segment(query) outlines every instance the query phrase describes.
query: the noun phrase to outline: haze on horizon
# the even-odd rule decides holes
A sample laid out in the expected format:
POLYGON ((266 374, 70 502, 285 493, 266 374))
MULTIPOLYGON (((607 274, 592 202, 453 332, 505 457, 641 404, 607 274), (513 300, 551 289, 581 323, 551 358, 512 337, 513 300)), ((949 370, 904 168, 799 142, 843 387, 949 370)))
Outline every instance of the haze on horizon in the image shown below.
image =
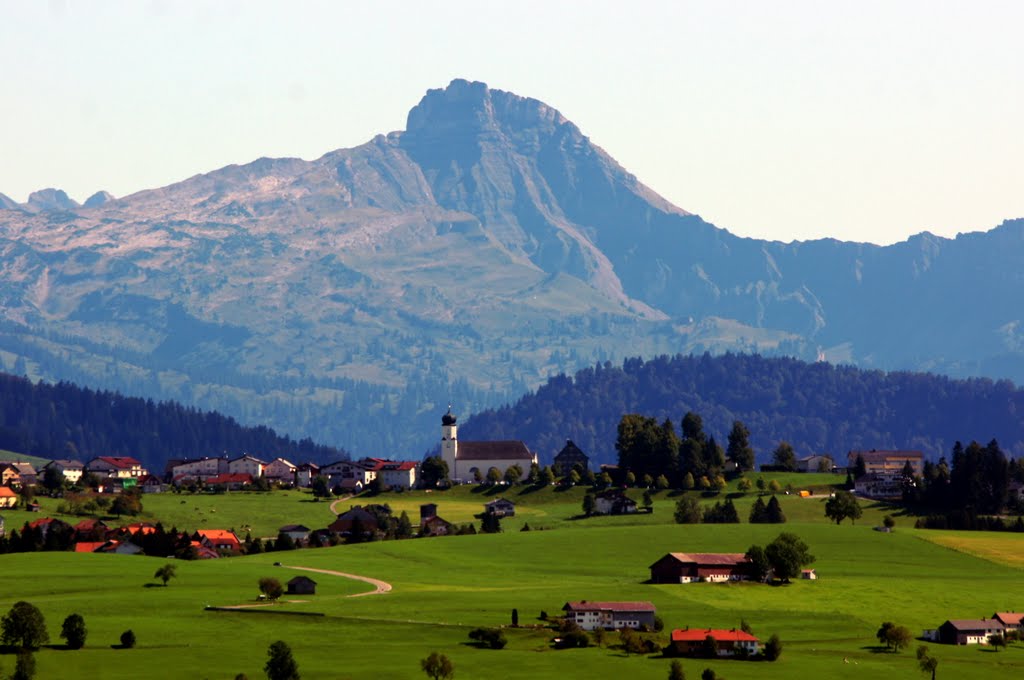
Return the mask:
POLYGON ((1023 50, 1018 46, 1024 6, 1016 3, 820 3, 804 0, 766 5, 737 2, 470 3, 305 3, 299 8, 271 2, 52 2, 3 5, 0 11, 0 56, 5 68, 5 106, 0 108, 0 191, 21 202, 35 189, 59 187, 80 202, 101 188, 119 197, 262 156, 315 158, 333 149, 360 145, 377 134, 405 128, 405 116, 426 92, 460 76, 553 105, 639 179, 677 205, 739 235, 787 241, 826 237, 886 244, 925 230, 945 236, 993 228, 1005 219, 1024 217, 1023 50))

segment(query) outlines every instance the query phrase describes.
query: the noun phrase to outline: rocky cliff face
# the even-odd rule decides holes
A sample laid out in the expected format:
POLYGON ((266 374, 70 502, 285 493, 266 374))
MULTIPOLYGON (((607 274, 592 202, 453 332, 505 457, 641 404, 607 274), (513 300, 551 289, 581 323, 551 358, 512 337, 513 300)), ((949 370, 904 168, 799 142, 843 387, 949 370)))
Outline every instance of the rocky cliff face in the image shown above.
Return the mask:
POLYGON ((554 109, 538 101, 458 79, 442 90, 431 90, 409 113, 407 130, 377 137, 362 146, 331 152, 316 160, 259 159, 116 200, 101 192, 80 206, 59 190, 43 190, 22 206, 0 197, 0 359, 8 369, 21 356, 36 375, 185 400, 368 454, 382 445, 416 450, 434 439, 438 404, 454 398, 465 410, 511 397, 553 373, 621 356, 725 349, 789 353, 880 366, 1024 377, 1024 346, 1019 309, 1024 221, 951 240, 925 234, 887 248, 831 241, 785 244, 738 238, 665 201, 633 177, 554 109))

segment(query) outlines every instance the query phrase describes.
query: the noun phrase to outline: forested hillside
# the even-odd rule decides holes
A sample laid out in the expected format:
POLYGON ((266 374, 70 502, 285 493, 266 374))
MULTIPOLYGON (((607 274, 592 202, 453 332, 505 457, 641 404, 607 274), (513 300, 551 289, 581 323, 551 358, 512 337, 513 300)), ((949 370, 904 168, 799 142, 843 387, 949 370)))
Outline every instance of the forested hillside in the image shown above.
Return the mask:
POLYGON ((547 464, 569 438, 599 463, 615 463, 617 427, 623 414, 634 413, 673 421, 678 432, 683 415, 691 411, 702 416, 705 431, 723 444, 735 419, 747 425, 758 462, 767 462, 778 441, 790 441, 798 456, 827 452, 843 458, 850 449, 893 448, 922 450, 930 457, 949 455, 956 440, 998 441, 1009 456, 1024 456, 1024 393, 1011 382, 982 379, 956 380, 931 374, 871 371, 822 363, 808 363, 793 359, 731 354, 714 357, 708 355, 661 357, 648 361, 628 359, 620 367, 606 363, 580 371, 574 376, 558 375, 511 406, 474 414, 459 432, 463 439, 523 439, 547 464))
POLYGON ((162 402, 126 397, 112 392, 91 390, 68 383, 48 384, 0 373, 0 448, 47 458, 77 458, 84 462, 97 455, 133 456, 159 474, 168 458, 250 454, 267 459, 280 456, 297 463, 306 461, 327 462, 348 456, 344 451, 316 444, 308 439, 295 441, 266 427, 243 427, 233 419, 214 412, 205 412, 173 402, 162 402))

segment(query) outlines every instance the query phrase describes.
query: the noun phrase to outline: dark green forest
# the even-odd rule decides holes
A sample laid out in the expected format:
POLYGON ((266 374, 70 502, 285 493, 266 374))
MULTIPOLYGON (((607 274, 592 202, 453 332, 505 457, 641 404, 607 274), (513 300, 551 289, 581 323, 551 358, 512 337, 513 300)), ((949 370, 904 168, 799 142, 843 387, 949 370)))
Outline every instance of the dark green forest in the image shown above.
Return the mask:
POLYGON ((740 354, 663 357, 650 360, 628 359, 620 366, 605 363, 579 371, 575 376, 558 375, 511 405, 474 414, 459 431, 462 439, 520 439, 538 453, 547 464, 570 438, 598 463, 617 463, 617 428, 623 415, 633 413, 674 422, 677 432, 687 411, 701 415, 705 432, 724 445, 735 419, 746 425, 759 464, 768 462, 779 441, 789 441, 798 457, 818 453, 831 453, 843 465, 847 451, 858 449, 920 449, 931 459, 950 454, 957 440, 997 441, 1009 456, 1024 456, 1024 392, 1007 380, 972 379, 958 380, 930 374, 865 370, 852 367, 740 354))
POLYGON ((173 458, 251 454, 268 460, 280 456, 297 463, 308 461, 323 463, 348 457, 345 451, 316 444, 310 439, 295 441, 266 427, 243 427, 233 419, 214 412, 205 412, 173 402, 160 402, 83 388, 67 383, 48 384, 0 373, 0 448, 47 458, 76 458, 85 461, 97 455, 133 456, 155 473, 162 472, 166 459, 173 458))

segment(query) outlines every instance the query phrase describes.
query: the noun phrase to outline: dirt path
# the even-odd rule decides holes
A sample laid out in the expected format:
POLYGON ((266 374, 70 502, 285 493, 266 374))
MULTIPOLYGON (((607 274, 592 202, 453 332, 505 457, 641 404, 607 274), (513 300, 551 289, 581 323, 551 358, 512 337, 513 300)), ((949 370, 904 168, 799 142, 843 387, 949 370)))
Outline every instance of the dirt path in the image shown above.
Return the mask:
POLYGON ((391 584, 380 580, 354 574, 331 570, 298 566, 285 565, 281 565, 282 567, 292 569, 320 573, 352 579, 368 583, 374 586, 376 590, 346 596, 348 597, 357 597, 369 595, 378 595, 386 593, 392 590, 391 584))
POLYGON ((341 503, 350 500, 353 496, 351 495, 339 497, 330 504, 330 508, 331 512, 337 515, 341 514, 336 507, 341 503))

